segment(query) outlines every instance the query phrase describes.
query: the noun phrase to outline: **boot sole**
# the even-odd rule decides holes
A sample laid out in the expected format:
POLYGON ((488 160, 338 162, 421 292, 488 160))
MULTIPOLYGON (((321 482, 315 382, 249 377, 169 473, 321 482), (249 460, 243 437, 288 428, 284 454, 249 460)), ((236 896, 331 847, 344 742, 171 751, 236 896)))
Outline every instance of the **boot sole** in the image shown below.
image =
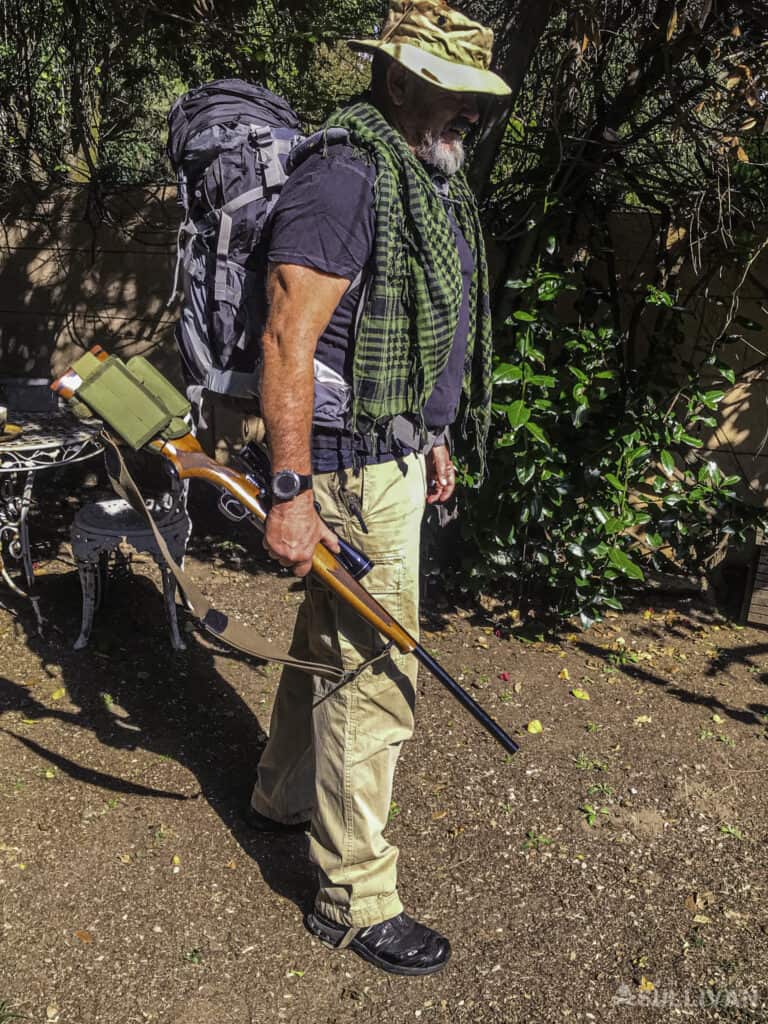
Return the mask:
MULTIPOLYGON (((443 961, 428 967, 406 967, 393 964, 377 956, 354 938, 346 948, 351 950, 359 956, 385 972, 405 976, 418 976, 432 974, 444 969, 448 962, 450 955, 443 961)), ((305 927, 325 945, 336 950, 346 934, 348 929, 343 926, 333 927, 324 921, 320 921, 314 913, 310 912, 305 918, 305 927)))

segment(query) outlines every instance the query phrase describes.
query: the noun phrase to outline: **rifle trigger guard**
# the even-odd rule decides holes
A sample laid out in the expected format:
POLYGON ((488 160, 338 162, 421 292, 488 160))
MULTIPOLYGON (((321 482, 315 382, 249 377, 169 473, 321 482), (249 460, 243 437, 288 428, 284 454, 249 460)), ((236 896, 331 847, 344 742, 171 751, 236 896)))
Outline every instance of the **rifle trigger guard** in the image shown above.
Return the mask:
POLYGON ((225 491, 222 491, 219 496, 218 503, 219 511, 233 522, 241 522, 249 517, 251 513, 241 502, 225 491))

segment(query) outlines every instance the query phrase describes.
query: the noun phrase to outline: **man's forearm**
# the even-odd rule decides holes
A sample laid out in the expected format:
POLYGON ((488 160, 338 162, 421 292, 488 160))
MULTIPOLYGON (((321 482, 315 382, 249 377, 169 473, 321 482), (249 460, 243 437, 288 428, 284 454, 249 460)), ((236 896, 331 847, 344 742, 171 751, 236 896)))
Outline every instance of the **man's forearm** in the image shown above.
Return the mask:
MULTIPOLYGON (((300 474, 311 474, 311 435, 314 399, 314 354, 318 339, 327 325, 348 282, 298 266, 278 264, 271 270, 268 282, 269 318, 263 337, 263 356, 261 401, 273 471, 290 470, 300 474)), ((315 512, 312 490, 307 490, 287 501, 274 503, 265 523, 264 546, 283 566, 291 566, 296 575, 304 577, 310 570, 316 546, 321 541, 336 553, 339 542, 315 512)))
POLYGON ((274 471, 290 469, 303 474, 311 472, 311 437, 314 397, 313 360, 318 339, 324 330, 348 284, 345 280, 297 266, 276 264, 271 269, 268 281, 269 317, 262 341, 263 357, 261 402, 274 471))
POLYGON ((291 469, 302 474, 311 473, 311 460, 310 447, 314 394, 313 357, 314 347, 313 339, 286 336, 283 331, 272 330, 268 327, 263 337, 263 362, 261 396, 263 418, 265 422, 273 470, 291 469))

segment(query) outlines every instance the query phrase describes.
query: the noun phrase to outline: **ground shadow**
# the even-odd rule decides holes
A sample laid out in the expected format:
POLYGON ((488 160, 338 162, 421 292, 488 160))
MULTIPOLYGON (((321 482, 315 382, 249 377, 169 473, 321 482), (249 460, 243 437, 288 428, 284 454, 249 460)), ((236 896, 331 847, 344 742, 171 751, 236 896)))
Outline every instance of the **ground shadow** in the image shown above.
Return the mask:
MULTIPOLYGON (((301 835, 281 837, 256 834, 244 820, 258 759, 266 739, 264 729, 253 711, 216 669, 213 650, 194 635, 187 635, 187 652, 173 652, 169 643, 161 596, 153 581, 137 574, 112 588, 109 598, 110 629, 93 630, 92 644, 84 651, 74 652, 71 644, 79 628, 80 588, 76 572, 44 576, 39 590, 47 620, 45 638, 37 637, 31 612, 19 601, 17 627, 27 631, 27 647, 39 658, 40 668, 65 688, 77 711, 62 710, 40 702, 27 687, 0 677, 0 727, 60 772, 110 793, 133 794, 146 798, 180 801, 202 798, 212 807, 248 856, 255 860, 266 883, 276 892, 306 910, 315 891, 314 877, 307 859, 307 838, 301 835), (181 764, 193 774, 200 789, 185 793, 145 786, 104 772, 93 771, 33 739, 3 717, 17 711, 27 720, 53 718, 93 733, 102 744, 116 750, 144 750, 181 764)), ((254 659, 254 673, 264 672, 254 659)))
MULTIPOLYGON (((618 651, 608 651, 594 633, 594 628, 574 633, 574 626, 551 619, 534 620, 522 625, 510 626, 506 614, 500 617, 469 599, 460 602, 445 593, 438 583, 433 586, 422 606, 422 620, 431 631, 438 632, 450 623, 457 610, 462 609, 470 626, 478 628, 492 628, 504 639, 516 640, 523 645, 547 640, 556 643, 566 639, 587 656, 635 680, 655 686, 683 704, 697 704, 746 725, 763 724, 768 711, 768 704, 753 703, 740 708, 731 706, 712 694, 704 694, 682 687, 674 680, 655 673, 644 664, 632 664, 629 651, 623 659, 618 651)), ((638 631, 650 642, 687 642, 700 635, 701 629, 726 621, 720 610, 690 595, 682 596, 648 591, 634 596, 626 602, 626 611, 637 613, 653 605, 654 617, 638 631), (670 617, 664 617, 664 611, 675 613, 670 617)), ((763 683, 768 684, 768 661, 761 665, 757 657, 768 657, 768 632, 765 642, 717 648, 717 639, 712 635, 713 654, 704 672, 704 678, 715 678, 737 663, 754 674, 763 683)))

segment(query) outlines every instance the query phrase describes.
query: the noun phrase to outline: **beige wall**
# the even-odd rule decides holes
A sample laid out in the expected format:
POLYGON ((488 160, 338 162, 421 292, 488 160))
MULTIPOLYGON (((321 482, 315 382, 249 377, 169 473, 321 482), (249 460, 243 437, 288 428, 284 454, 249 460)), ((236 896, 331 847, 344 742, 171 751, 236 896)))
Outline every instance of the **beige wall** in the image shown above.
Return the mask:
POLYGON ((174 189, 161 187, 143 192, 133 192, 109 201, 106 221, 87 205, 83 191, 63 192, 39 201, 18 195, 0 225, 0 375, 56 376, 86 348, 97 342, 115 353, 149 355, 167 370, 177 368, 172 336, 175 312, 166 309, 174 267, 175 228, 179 218, 174 189))

